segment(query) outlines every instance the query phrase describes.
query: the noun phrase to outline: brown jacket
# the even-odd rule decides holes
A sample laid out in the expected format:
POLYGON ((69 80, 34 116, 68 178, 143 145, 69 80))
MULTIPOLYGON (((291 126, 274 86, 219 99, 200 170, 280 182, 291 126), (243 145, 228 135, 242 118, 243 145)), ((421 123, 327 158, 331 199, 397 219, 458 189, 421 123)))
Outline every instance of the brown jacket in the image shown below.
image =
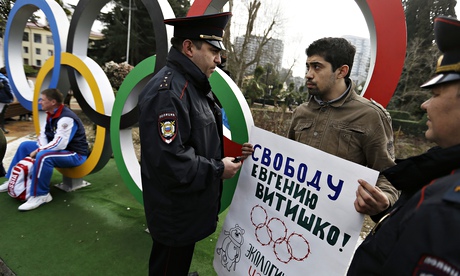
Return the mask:
MULTIPOLYGON (((312 97, 294 110, 288 134, 288 138, 311 146, 331 154, 376 170, 381 171, 394 165, 394 152, 393 133, 390 114, 380 105, 374 101, 357 95, 352 84, 349 93, 339 100, 331 103, 319 103, 312 97)), ((391 205, 398 199, 399 193, 388 181, 384 176, 380 175, 376 185, 387 195, 391 205)))

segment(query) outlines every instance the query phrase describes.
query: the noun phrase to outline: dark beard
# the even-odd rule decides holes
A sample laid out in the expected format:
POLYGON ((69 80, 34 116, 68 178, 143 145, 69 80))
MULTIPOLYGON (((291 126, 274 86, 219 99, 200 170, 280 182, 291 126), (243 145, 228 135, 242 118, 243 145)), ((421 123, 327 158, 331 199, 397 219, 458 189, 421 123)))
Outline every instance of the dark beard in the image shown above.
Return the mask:
POLYGON ((307 89, 307 91, 309 94, 310 95, 317 96, 321 96, 322 93, 316 88, 312 89, 307 89))

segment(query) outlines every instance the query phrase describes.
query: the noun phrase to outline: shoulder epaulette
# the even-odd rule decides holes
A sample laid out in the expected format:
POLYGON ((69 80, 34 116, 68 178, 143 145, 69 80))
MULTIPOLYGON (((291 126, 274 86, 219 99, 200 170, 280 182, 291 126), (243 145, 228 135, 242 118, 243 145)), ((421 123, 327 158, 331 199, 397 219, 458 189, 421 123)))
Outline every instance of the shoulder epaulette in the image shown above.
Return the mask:
POLYGON ((170 71, 165 71, 163 78, 163 79, 160 84, 159 89, 160 90, 168 90, 170 87, 171 82, 172 78, 172 72, 170 71))
POLYGON ((460 181, 456 181, 456 182, 452 184, 448 191, 444 194, 443 199, 445 201, 460 204, 460 181))
POLYGON ((371 98, 370 101, 373 105, 377 106, 387 117, 389 119, 391 119, 391 116, 389 112, 380 104, 371 98))

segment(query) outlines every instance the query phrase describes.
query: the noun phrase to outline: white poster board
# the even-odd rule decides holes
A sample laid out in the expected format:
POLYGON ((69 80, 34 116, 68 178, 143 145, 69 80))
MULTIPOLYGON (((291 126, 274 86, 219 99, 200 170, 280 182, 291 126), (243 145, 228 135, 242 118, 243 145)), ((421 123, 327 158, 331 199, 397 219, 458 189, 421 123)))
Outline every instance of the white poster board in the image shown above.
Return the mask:
POLYGON ((376 184, 378 172, 253 126, 250 142, 255 150, 253 156, 244 161, 235 193, 218 240, 214 254, 214 268, 219 275, 344 275, 353 254, 363 222, 364 216, 356 212, 353 204, 355 199, 359 179, 363 179, 372 184, 376 184))

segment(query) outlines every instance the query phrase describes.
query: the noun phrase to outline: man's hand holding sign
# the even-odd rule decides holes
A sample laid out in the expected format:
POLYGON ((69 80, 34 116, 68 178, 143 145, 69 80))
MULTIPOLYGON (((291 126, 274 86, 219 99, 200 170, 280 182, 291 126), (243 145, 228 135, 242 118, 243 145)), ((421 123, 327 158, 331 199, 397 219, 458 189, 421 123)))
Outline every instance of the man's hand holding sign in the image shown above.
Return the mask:
POLYGON ((377 183, 378 172, 305 145, 254 127, 251 133, 251 143, 254 147, 253 155, 244 162, 234 197, 215 250, 214 267, 219 275, 242 275, 247 273, 255 275, 297 275, 301 272, 305 275, 343 275, 352 256, 363 222, 363 215, 355 210, 354 204, 359 179, 363 179, 371 187, 370 183, 377 183))
POLYGON ((390 203, 387 196, 383 193, 379 187, 370 184, 363 179, 359 179, 358 182, 360 184, 356 192, 356 199, 354 203, 355 209, 359 212, 364 214, 375 215, 390 207, 390 203))

